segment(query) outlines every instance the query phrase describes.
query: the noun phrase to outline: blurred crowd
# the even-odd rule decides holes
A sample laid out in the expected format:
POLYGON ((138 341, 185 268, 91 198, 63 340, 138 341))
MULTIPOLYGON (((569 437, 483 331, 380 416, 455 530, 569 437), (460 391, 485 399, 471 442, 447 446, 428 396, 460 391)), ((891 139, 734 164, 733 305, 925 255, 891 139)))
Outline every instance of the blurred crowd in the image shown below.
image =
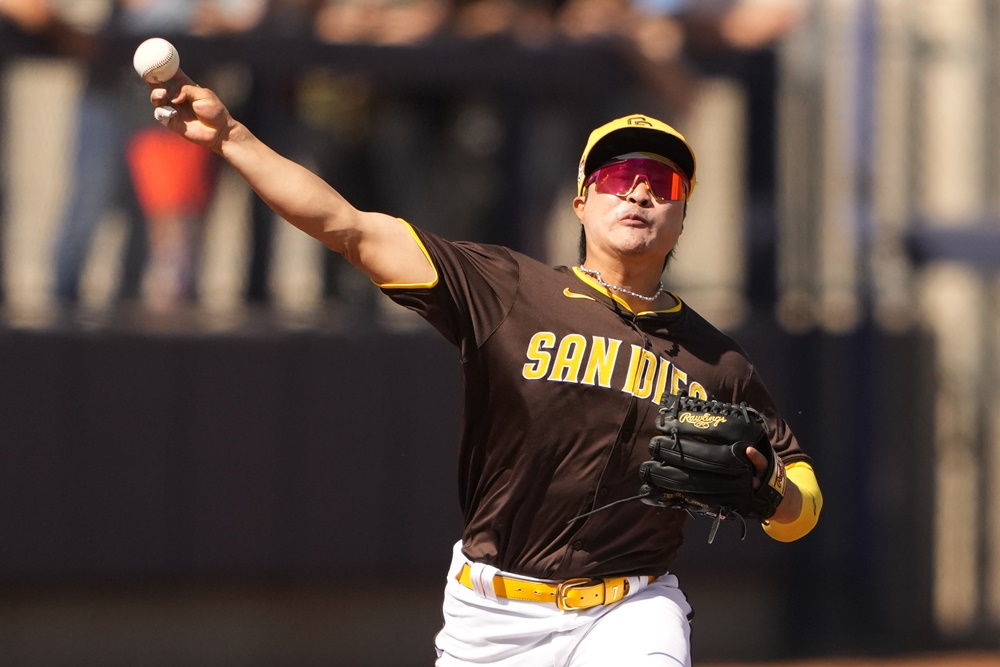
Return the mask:
MULTIPOLYGON (((609 117, 638 110, 672 120, 680 127, 697 96, 702 67, 696 54, 744 54, 767 50, 804 18, 804 0, 172 0, 0 0, 0 69, 6 58, 32 53, 77 59, 85 72, 69 172, 77 176, 69 186, 52 251, 53 301, 68 310, 81 304, 81 277, 98 227, 112 210, 126 219, 129 232, 122 254, 114 303, 139 303, 161 310, 198 302, 201 239, 219 168, 216 156, 187 144, 152 122, 144 86, 129 68, 108 68, 102 60, 101 42, 109 36, 188 35, 290 36, 320 43, 418 47, 438 41, 476 41, 538 51, 588 43, 614 44, 643 85, 590 93, 584 106, 563 96, 533 96, 529 103, 485 78, 479 86, 396 87, 322 68, 282 67, 252 68, 233 78, 233 70, 184 61, 184 69, 196 79, 225 90, 236 115, 276 149, 312 165, 358 207, 394 213, 447 236, 504 243, 535 255, 545 255, 543 230, 554 202, 572 181, 582 136, 609 117)), ((259 200, 250 194, 250 242, 244 294, 248 303, 268 304, 275 220, 259 200)), ((344 269, 340 258, 329 252, 324 277, 324 296, 367 313, 375 297, 374 288, 344 269)), ((4 210, 0 189, 0 239, 4 210)))

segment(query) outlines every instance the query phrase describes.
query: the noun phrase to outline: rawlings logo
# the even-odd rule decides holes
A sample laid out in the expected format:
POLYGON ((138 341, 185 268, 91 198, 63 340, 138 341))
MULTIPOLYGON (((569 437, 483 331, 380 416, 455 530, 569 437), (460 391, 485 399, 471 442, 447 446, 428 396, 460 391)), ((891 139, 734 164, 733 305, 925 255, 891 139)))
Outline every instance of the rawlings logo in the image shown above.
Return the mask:
POLYGON ((775 467, 770 480, 769 481, 769 485, 782 496, 784 496, 787 477, 784 465, 779 456, 775 453, 775 467))
POLYGON ((714 415, 710 413, 704 413, 698 414, 686 412, 679 416, 680 423, 688 423, 697 428, 702 429, 716 428, 719 424, 727 421, 727 417, 720 415, 714 415))

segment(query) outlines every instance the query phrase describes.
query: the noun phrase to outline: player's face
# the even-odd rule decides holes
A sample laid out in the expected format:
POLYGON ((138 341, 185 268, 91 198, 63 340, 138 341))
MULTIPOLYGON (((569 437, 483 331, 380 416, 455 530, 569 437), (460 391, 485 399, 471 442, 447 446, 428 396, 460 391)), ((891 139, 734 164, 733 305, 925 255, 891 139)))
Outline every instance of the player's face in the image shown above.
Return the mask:
POLYGON ((684 201, 661 199, 655 196, 645 180, 639 178, 630 191, 622 195, 598 192, 594 185, 589 185, 586 197, 577 197, 574 201, 574 209, 586 232, 589 257, 601 254, 630 258, 646 257, 660 261, 675 247, 683 228, 684 212, 684 201))

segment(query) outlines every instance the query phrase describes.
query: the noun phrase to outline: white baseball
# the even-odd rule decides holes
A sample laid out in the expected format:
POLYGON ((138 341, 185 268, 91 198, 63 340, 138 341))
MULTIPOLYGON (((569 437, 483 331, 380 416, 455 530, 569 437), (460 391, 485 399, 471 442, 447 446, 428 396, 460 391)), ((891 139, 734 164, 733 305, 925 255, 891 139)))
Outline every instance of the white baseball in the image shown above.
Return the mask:
POLYGON ((180 63, 178 51, 170 42, 162 38, 154 37, 142 42, 136 49, 133 59, 133 65, 137 73, 146 81, 152 83, 161 83, 169 80, 177 73, 180 63))

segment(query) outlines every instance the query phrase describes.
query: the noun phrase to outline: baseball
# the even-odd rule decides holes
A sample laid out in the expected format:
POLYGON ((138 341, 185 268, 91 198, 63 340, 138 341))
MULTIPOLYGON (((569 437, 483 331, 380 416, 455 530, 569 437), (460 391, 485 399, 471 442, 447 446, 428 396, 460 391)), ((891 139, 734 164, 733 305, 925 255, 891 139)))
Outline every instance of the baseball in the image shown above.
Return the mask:
POLYGON ((142 42, 137 48, 134 54, 133 65, 137 73, 146 81, 150 83, 159 83, 167 81, 173 77, 179 69, 180 59, 176 48, 167 40, 154 37, 142 42))

